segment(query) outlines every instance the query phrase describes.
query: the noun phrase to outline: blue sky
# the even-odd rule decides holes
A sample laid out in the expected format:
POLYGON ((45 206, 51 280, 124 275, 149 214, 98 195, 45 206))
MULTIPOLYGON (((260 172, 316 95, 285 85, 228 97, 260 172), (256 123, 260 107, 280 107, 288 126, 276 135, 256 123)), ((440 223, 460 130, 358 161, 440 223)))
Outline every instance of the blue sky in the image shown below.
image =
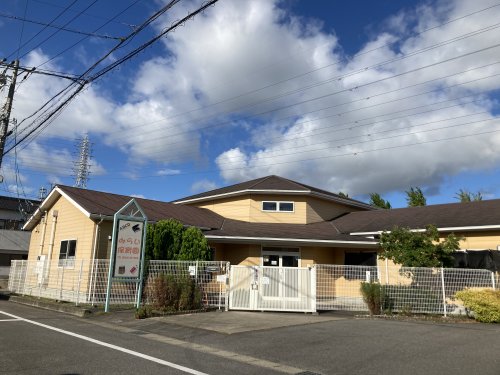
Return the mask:
MULTIPOLYGON (((366 201, 370 192, 378 192, 396 207, 405 207, 405 190, 420 185, 430 204, 457 201, 454 197, 459 188, 481 193, 485 199, 500 198, 500 137, 498 91, 500 84, 500 57, 498 43, 500 5, 492 1, 321 1, 223 0, 94 83, 74 99, 55 120, 4 156, 2 193, 34 197, 41 186, 49 187, 51 183, 73 185, 72 171, 77 139, 88 133, 92 146, 91 173, 87 188, 168 201, 245 180, 275 174, 366 201)), ((5 0, 0 3, 0 56, 10 61, 18 57, 22 66, 79 75, 118 43, 113 37, 125 36, 165 3, 160 1, 132 0, 5 0), (15 17, 95 34, 88 36, 11 19, 15 17)), ((40 74, 20 75, 12 114, 20 124, 7 141, 7 148, 38 124, 29 116, 69 82, 40 74)), ((96 67, 102 69, 200 6, 201 2, 182 1, 96 67)))

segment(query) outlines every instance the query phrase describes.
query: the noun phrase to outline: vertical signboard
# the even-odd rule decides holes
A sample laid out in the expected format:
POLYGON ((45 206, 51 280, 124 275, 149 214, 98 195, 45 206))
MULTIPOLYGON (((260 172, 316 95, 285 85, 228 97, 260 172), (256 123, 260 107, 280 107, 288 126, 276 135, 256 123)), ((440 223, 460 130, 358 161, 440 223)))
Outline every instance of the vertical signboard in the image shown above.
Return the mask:
POLYGON ((147 218, 143 211, 134 198, 114 214, 110 262, 106 298, 105 311, 109 312, 110 299, 113 281, 124 283, 136 283, 136 307, 139 308, 142 292, 145 244, 147 218))
POLYGON ((116 278, 136 278, 139 276, 139 272, 141 259, 142 239, 143 235, 143 223, 141 222, 126 220, 118 220, 118 227, 114 265, 114 271, 113 276, 116 278))

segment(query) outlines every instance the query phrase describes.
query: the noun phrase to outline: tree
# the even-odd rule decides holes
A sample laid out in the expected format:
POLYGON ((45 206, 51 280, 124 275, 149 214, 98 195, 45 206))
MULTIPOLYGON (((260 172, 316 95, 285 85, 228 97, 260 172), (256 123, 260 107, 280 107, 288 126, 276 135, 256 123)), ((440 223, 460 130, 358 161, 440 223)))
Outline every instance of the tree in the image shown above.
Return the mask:
POLYGON ((151 260, 210 260, 211 255, 207 240, 199 229, 194 227, 185 228, 180 222, 172 219, 158 221, 156 224, 149 224, 147 228, 146 239, 146 259, 151 260))
POLYGON ((426 206, 426 199, 420 187, 411 187, 410 190, 406 191, 407 197, 407 201, 408 207, 426 206))
POLYGON ((480 191, 476 193, 472 193, 466 190, 462 189, 460 189, 456 194, 455 198, 459 200, 461 203, 475 201, 482 201, 482 195, 480 191))
POLYGON ((202 233, 201 230, 195 227, 190 227, 185 229, 182 235, 182 243, 180 251, 177 258, 179 260, 211 260, 211 253, 206 239, 202 233))
POLYGON ((383 232, 380 239, 380 244, 383 250, 379 257, 383 259, 389 259, 405 267, 452 267, 454 263, 454 259, 452 253, 460 248, 459 243, 461 238, 456 236, 452 233, 447 236, 444 240, 440 240, 437 228, 432 225, 428 225, 425 231, 421 232, 412 231, 408 228, 402 228, 395 226, 391 232, 383 232))
POLYGON ((341 191, 337 194, 342 198, 349 198, 349 195, 348 194, 341 191))
POLYGON ((391 209, 391 205, 389 201, 384 200, 378 193, 371 193, 370 195, 370 199, 369 204, 374 207, 378 207, 384 209, 391 209))

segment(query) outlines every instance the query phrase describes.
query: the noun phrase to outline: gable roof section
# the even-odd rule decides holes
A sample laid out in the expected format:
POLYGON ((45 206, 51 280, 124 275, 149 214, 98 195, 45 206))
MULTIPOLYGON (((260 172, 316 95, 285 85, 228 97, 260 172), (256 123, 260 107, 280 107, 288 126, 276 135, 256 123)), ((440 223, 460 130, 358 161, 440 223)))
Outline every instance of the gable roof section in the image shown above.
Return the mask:
POLYGON ((16 211, 20 211, 21 207, 25 213, 30 214, 34 212, 39 205, 41 201, 34 200, 15 198, 17 197, 0 196, 0 210, 16 211))
POLYGON ((362 234, 374 234, 383 231, 389 231, 396 225, 400 227, 407 227, 413 229, 424 229, 427 225, 431 224, 443 231, 500 229, 500 199, 492 200, 434 205, 418 207, 413 207, 365 212, 361 211, 349 213, 331 222, 341 233, 362 234))
POLYGON ((223 224, 222 228, 204 232, 205 236, 209 239, 216 241, 243 242, 271 243, 275 242, 288 243, 304 243, 329 246, 357 245, 355 247, 372 247, 377 245, 377 240, 354 236, 347 234, 342 234, 329 222, 322 222, 307 224, 260 223, 253 223, 230 219, 226 219, 223 224))
MULTIPOLYGON (((110 219, 121 208, 133 198, 128 196, 72 187, 59 185, 53 190, 35 213, 26 224, 24 229, 32 229, 40 218, 43 211, 48 210, 59 197, 63 196, 76 206, 84 215, 90 218, 104 217, 110 219)), ((134 198, 147 215, 149 221, 157 221, 162 219, 173 218, 179 221, 185 225, 203 228, 218 228, 222 225, 223 217, 206 209, 188 206, 176 205, 171 203, 138 198, 134 198)))
POLYGON ((363 202, 348 198, 344 198, 337 194, 293 181, 279 176, 272 175, 221 188, 183 198, 173 201, 173 203, 180 204, 198 202, 220 198, 235 196, 252 193, 253 194, 261 194, 278 193, 294 195, 311 195, 320 198, 339 202, 347 205, 354 206, 366 209, 373 210, 377 209, 363 202))

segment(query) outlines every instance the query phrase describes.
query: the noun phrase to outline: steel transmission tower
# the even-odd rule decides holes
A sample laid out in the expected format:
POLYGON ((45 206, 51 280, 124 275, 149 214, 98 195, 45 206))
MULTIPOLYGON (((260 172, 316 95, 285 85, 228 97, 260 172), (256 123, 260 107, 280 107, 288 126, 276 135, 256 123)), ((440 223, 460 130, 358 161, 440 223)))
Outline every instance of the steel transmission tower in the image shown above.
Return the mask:
POLYGON ((90 169, 90 165, 89 161, 91 156, 91 146, 88 135, 85 135, 80 141, 78 147, 78 157, 74 164, 75 182, 74 187, 85 188, 87 187, 87 183, 89 179, 90 169))

